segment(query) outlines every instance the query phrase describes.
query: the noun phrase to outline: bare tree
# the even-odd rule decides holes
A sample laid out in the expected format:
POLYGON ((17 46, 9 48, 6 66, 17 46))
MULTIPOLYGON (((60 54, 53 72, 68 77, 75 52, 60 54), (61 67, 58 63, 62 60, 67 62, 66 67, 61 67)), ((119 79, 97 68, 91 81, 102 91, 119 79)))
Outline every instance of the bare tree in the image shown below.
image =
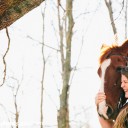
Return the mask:
POLYGON ((41 84, 41 99, 40 112, 40 119, 41 125, 40 123, 40 128, 43 128, 43 101, 44 87, 44 83, 45 73, 46 67, 45 69, 46 65, 46 62, 44 52, 44 44, 43 46, 44 42, 44 36, 45 30, 44 32, 45 28, 45 13, 46 7, 46 3, 45 1, 44 11, 43 9, 44 13, 42 12, 41 11, 43 22, 43 28, 42 41, 42 53, 43 67, 42 79, 41 84))
POLYGON ((12 87, 13 95, 14 99, 14 103, 16 112, 15 116, 16 128, 20 127, 19 126, 18 123, 19 125, 19 112, 17 100, 17 96, 21 85, 22 80, 23 82, 23 76, 22 74, 22 78, 21 82, 16 78, 12 77, 11 78, 17 82, 17 87, 12 87))
POLYGON ((73 9, 73 1, 71 0, 66 0, 66 9, 65 11, 61 5, 61 1, 59 0, 58 1, 58 17, 59 25, 60 41, 60 49, 62 68, 62 91, 60 97, 60 109, 58 111, 58 128, 69 128, 69 108, 68 104, 69 92, 69 83, 71 72, 71 46, 73 33, 73 29, 74 23, 72 11, 73 9), (65 16, 64 23, 61 24, 60 21, 59 12, 59 8, 62 8, 64 10, 65 16), (64 34, 63 24, 64 26, 65 24, 65 32, 64 34), (65 42, 64 43, 63 36, 65 34, 65 42), (64 44, 66 45, 64 48, 64 44))
POLYGON ((124 15, 123 17, 124 21, 124 37, 126 40, 127 36, 127 0, 125 1, 126 0, 122 0, 119 4, 117 1, 111 0, 105 0, 105 3, 107 7, 109 14, 111 24, 114 35, 116 35, 115 39, 116 38, 115 40, 118 41, 118 34, 116 24, 116 20, 120 18, 119 17, 122 13, 123 11, 124 15), (114 8, 114 4, 118 4, 122 7, 121 8, 120 10, 116 8, 114 8), (114 15, 115 10, 118 10, 118 14, 115 18, 114 15))
POLYGON ((125 5, 126 6, 125 11, 125 39, 127 39, 127 4, 128 4, 127 0, 126 0, 125 5))
POLYGON ((106 4, 108 10, 111 23, 112 27, 112 28, 114 35, 117 34, 117 30, 115 25, 115 21, 113 15, 112 2, 111 0, 105 0, 105 4, 106 4))

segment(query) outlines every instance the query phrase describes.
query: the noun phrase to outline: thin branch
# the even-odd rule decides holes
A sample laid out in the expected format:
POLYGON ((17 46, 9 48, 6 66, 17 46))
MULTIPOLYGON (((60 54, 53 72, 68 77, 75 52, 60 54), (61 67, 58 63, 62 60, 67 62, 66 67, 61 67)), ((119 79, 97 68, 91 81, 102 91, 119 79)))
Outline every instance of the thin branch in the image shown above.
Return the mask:
MULTIPOLYGON (((38 43, 39 43, 40 46, 40 44, 45 46, 45 47, 49 48, 58 52, 61 50, 58 49, 43 43, 42 42, 38 40, 33 38, 32 36, 28 35, 29 34, 22 31, 22 30, 15 26, 14 30, 15 29, 16 31, 16 29, 21 32, 24 33, 24 37, 23 35, 19 35, 24 38, 28 38, 38 43)), ((13 28, 13 27, 14 26, 10 27, 13 28)), ((38 45, 38 44, 37 43, 37 45, 38 45)))
MULTIPOLYGON (((124 7, 124 0, 123 0, 122 5, 123 5, 120 11, 118 16, 111 22, 111 24, 118 19, 122 12, 124 7)), ((127 1, 128 0, 126 0, 126 1, 127 1)))
POLYGON ((13 128, 13 125, 12 127, 11 122, 7 111, 5 107, 3 106, 5 105, 0 104, 0 105, 3 109, 7 117, 9 124, 10 122, 11 128, 13 128))
POLYGON ((43 121, 44 117, 43 113, 43 109, 44 99, 43 101, 44 95, 44 82, 45 78, 46 64, 45 55, 44 51, 44 47, 43 43, 44 45, 45 33, 45 22, 46 8, 46 1, 44 7, 43 12, 41 7, 41 9, 42 21, 43 19, 42 30, 43 34, 42 35, 42 54, 43 68, 42 76, 41 83, 41 87, 40 102, 40 128, 43 128, 43 123, 44 119, 43 121))
POLYGON ((99 4, 97 5, 96 9, 95 9, 91 11, 86 10, 88 9, 89 3, 87 5, 87 9, 86 7, 85 12, 81 13, 77 16, 74 18, 76 20, 80 18, 80 17, 85 15, 88 14, 96 13, 101 6, 101 0, 99 0, 99 4))
POLYGON ((58 109, 58 108, 55 101, 51 95, 45 90, 47 89, 44 89, 44 91, 49 98, 55 107, 57 111, 58 109))
POLYGON ((109 1, 105 0, 106 7, 107 7, 110 19, 112 28, 114 35, 117 34, 117 30, 115 25, 115 21, 113 15, 112 1, 110 0, 109 1))
POLYGON ((4 55, 3 56, 3 61, 5 69, 4 67, 4 73, 3 82, 0 86, 2 86, 4 84, 6 77, 6 67, 7 69, 5 58, 10 48, 10 38, 7 26, 6 29, 6 33, 8 40, 8 46, 6 51, 4 55))
POLYGON ((64 28, 63 27, 63 22, 61 25, 61 21, 60 17, 61 19, 59 6, 61 5, 60 0, 58 0, 57 6, 58 4, 57 8, 58 14, 58 24, 59 30, 60 44, 60 50, 61 56, 62 70, 63 73, 64 69, 64 51, 63 47, 64 41, 63 43, 64 39, 64 35, 63 32, 64 28))
POLYGON ((49 48, 58 52, 60 51, 60 50, 52 47, 41 42, 35 39, 28 35, 27 34, 27 38, 28 38, 39 43, 40 44, 45 46, 49 48))
MULTIPOLYGON (((66 11, 60 2, 60 0, 58 0, 58 6, 60 6, 63 11, 66 12, 66 11)), ((58 8, 58 7, 57 6, 57 8, 58 8)))
POLYGON ((126 4, 125 7, 126 5, 125 12, 125 39, 127 39, 127 5, 128 1, 126 0, 126 4))
POLYGON ((52 72, 53 73, 53 77, 55 82, 56 87, 59 94, 60 95, 61 94, 60 91, 59 87, 56 81, 54 73, 52 72))
MULTIPOLYGON (((92 16, 88 25, 87 27, 86 30, 84 30, 84 28, 83 28, 82 43, 80 48, 79 55, 78 55, 77 61, 75 65, 74 68, 72 68, 72 71, 73 71, 71 78, 70 78, 70 82, 69 85, 71 86, 72 85, 72 83, 76 70, 79 70, 77 67, 80 59, 80 57, 83 49, 83 46, 85 41, 84 39, 85 39, 85 36, 84 35, 86 35, 87 32, 90 26, 92 21, 93 20, 94 16, 96 14, 96 11, 94 11, 95 12, 92 17, 92 16), (85 31, 85 32, 84 31, 85 31)), ((97 11, 98 5, 96 9, 97 11)), ((85 15, 84 15, 84 18, 85 18, 85 15)), ((99 5, 100 5, 100 2, 99 5)))

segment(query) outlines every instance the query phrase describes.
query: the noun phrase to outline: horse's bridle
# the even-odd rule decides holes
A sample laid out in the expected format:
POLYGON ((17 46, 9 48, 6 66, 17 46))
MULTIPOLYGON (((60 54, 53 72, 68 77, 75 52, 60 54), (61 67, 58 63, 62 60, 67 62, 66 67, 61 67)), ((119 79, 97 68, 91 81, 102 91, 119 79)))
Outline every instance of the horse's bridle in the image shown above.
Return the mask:
MULTIPOLYGON (((123 99, 125 98, 124 93, 125 92, 121 92, 121 94, 118 102, 117 107, 119 111, 124 107, 125 103, 123 103, 123 99)), ((126 101, 125 100, 125 102, 126 102, 126 101)))

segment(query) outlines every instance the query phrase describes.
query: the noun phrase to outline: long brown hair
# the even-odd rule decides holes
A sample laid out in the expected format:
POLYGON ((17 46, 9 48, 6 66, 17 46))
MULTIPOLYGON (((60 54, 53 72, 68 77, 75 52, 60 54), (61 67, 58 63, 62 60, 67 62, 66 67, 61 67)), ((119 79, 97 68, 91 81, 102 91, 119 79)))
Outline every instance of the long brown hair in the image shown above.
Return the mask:
POLYGON ((128 105, 122 109, 117 117, 114 125, 113 128, 128 128, 127 124, 128 126, 127 122, 128 124, 128 105))
MULTIPOLYGON (((128 128, 127 124, 128 126, 128 104, 126 104, 121 110, 117 117, 114 125, 113 128, 128 128)), ((121 69, 121 74, 125 75, 127 78, 128 80, 128 66, 125 67, 121 69)))

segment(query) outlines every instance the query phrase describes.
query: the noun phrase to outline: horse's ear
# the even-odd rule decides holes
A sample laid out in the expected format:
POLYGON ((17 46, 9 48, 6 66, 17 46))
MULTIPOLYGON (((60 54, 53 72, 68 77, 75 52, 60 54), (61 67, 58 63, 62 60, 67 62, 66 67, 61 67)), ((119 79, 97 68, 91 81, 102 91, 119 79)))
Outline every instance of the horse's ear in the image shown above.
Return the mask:
POLYGON ((101 46, 101 55, 104 54, 104 58, 108 58, 111 52, 111 50, 109 50, 110 49, 110 46, 105 44, 102 44, 102 46, 101 46), (106 52, 105 55, 104 52, 106 52), (108 49, 109 51, 107 51, 108 49), (106 52, 107 51, 107 52, 106 52))
POLYGON ((109 47, 108 45, 104 44, 102 44, 101 49, 103 49, 109 47))
POLYGON ((128 40, 124 41, 126 42, 122 42, 124 43, 120 46, 122 50, 123 51, 125 56, 128 56, 128 40))

